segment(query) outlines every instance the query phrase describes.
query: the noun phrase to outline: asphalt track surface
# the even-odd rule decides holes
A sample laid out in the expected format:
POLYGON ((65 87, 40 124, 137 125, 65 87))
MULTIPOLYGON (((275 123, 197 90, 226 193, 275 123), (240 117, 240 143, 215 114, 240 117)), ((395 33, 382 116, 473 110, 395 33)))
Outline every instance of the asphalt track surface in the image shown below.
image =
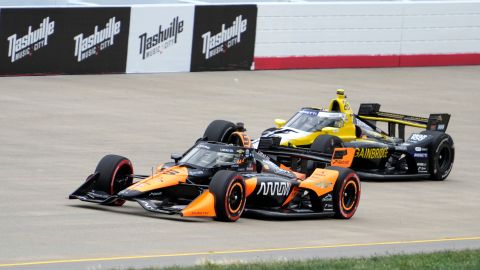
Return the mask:
POLYGON ((255 260, 281 260, 421 252, 448 249, 480 248, 480 195, 478 169, 480 121, 478 121, 480 93, 480 67, 463 67, 267 71, 78 76, 0 77, 0 245, 0 269, 104 269, 148 266, 189 265, 207 261, 224 262, 239 262, 255 260), (256 138, 264 128, 271 127, 273 118, 288 118, 301 106, 326 106, 338 87, 345 88, 353 109, 357 110, 360 102, 380 102, 384 110, 426 116, 431 112, 447 112, 453 114, 447 131, 454 137, 456 152, 454 169, 447 180, 439 182, 424 180, 384 182, 362 182, 362 198, 356 215, 350 220, 333 219, 276 221, 242 218, 234 223, 222 223, 207 219, 189 219, 148 213, 135 203, 128 203, 122 207, 106 207, 67 199, 68 194, 78 187, 105 154, 113 153, 127 156, 133 161, 136 172, 148 174, 157 163, 168 161, 171 153, 184 151, 200 136, 211 120, 222 119, 244 122, 250 134, 256 138))

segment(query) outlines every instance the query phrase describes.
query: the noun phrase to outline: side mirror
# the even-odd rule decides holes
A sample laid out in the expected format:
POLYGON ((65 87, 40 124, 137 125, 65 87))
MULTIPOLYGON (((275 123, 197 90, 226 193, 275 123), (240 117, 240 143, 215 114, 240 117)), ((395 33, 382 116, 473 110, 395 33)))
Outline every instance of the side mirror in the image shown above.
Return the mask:
POLYGON ((177 153, 172 153, 171 156, 171 160, 172 158, 175 162, 176 165, 178 162, 182 157, 182 155, 177 153))
POLYGON ((282 119, 275 119, 274 122, 277 128, 281 128, 282 127, 286 124, 286 120, 282 119))

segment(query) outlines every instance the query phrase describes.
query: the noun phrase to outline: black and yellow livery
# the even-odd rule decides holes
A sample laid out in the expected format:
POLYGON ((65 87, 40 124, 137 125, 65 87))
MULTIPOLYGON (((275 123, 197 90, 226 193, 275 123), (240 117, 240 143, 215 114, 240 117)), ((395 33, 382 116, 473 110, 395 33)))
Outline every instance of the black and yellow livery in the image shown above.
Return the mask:
POLYGON ((333 160, 319 156, 310 156, 304 153, 301 159, 324 164, 331 163, 336 166, 314 169, 308 174, 297 172, 279 163, 271 156, 262 153, 251 147, 251 140, 244 132, 243 126, 220 120, 212 121, 201 139, 182 155, 171 154, 174 161, 159 165, 151 175, 142 175, 134 174, 132 164, 127 158, 115 155, 107 155, 99 163, 94 173, 87 178, 86 182, 71 194, 69 198, 118 207, 127 201, 135 201, 148 211, 164 214, 176 214, 186 217, 210 217, 223 221, 237 221, 243 213, 271 218, 330 217, 349 219, 354 215, 359 202, 361 190, 359 176, 347 166, 351 164, 354 149, 341 149, 333 160))
POLYGON ((277 126, 264 131, 260 139, 253 142, 253 146, 265 151, 274 148, 280 149, 307 148, 314 151, 325 153, 332 153, 335 147, 347 147, 356 149, 352 167, 363 179, 430 178, 434 180, 444 180, 449 174, 453 166, 454 156, 454 145, 452 137, 445 133, 450 118, 450 114, 432 114, 427 118, 380 111, 380 104, 374 103, 361 104, 357 115, 353 112, 346 98, 344 90, 338 89, 336 98, 331 101, 327 109, 311 108, 303 108, 288 121, 278 119, 274 120, 277 126), (413 133, 405 140, 405 126, 426 129, 418 133, 413 133), (388 128, 388 133, 378 127, 377 122, 383 122, 388 128), (277 144, 262 143, 262 141, 271 141, 277 144))

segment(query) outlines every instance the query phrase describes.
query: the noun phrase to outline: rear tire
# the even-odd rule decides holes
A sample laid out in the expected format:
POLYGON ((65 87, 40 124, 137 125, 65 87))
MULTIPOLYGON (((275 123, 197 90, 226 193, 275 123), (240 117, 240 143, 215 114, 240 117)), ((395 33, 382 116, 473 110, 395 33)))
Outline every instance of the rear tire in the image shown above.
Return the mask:
MULTIPOLYGON (((133 180, 131 176, 133 173, 133 168, 131 162, 126 158, 121 156, 115 155, 107 155, 101 159, 96 168, 94 173, 98 173, 98 177, 95 183, 94 188, 96 190, 104 192, 110 195, 114 195, 131 185, 133 180)), ((126 202, 123 200, 118 200, 106 205, 121 206, 126 202)))
POLYGON ((335 170, 339 172, 339 175, 335 183, 332 196, 333 202, 333 207, 335 214, 335 218, 342 219, 350 219, 355 213, 359 203, 361 192, 361 187, 360 180, 357 174, 352 170, 348 168, 336 167, 328 167, 325 169, 335 170))
POLYGON ((319 135, 314 141, 310 147, 310 149, 316 151, 329 154, 333 154, 335 148, 342 147, 343 147, 343 142, 339 137, 330 135, 319 135))
POLYGON ((232 171, 221 170, 214 175, 209 185, 210 192, 214 195, 215 201, 215 205, 216 219, 220 221, 233 222, 239 219, 245 208, 246 199, 245 184, 244 179, 236 173, 232 171))
POLYGON ((430 178, 433 180, 441 181, 447 178, 451 171, 453 167, 454 158, 455 152, 453 140, 449 135, 441 132, 431 131, 422 131, 421 134, 431 135, 435 137, 432 144, 430 144, 428 148, 429 160, 429 166, 430 178))
POLYGON ((220 142, 227 143, 230 136, 236 129, 236 125, 233 123, 229 121, 221 120, 213 120, 207 127, 204 133, 203 138, 204 138, 208 141, 220 142))

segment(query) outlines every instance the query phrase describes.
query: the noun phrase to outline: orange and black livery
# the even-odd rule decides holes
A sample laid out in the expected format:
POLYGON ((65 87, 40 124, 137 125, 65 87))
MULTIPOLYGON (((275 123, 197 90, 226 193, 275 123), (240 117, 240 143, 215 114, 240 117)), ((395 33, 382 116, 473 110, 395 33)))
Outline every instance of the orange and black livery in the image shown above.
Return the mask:
POLYGON ((274 218, 301 218, 332 217, 348 219, 353 216, 358 206, 361 192, 360 182, 356 173, 347 166, 351 161, 350 149, 339 149, 332 162, 331 158, 296 154, 291 157, 316 166, 304 171, 280 164, 276 155, 265 154, 251 147, 251 140, 246 134, 243 125, 217 119, 209 125, 203 137, 182 155, 171 155, 174 161, 161 164, 151 175, 142 175, 134 174, 133 165, 127 158, 115 155, 108 155, 101 159, 93 174, 76 190, 68 198, 112 206, 121 206, 127 201, 137 202, 146 210, 162 214, 175 214, 185 217, 208 217, 223 221, 235 221, 245 214, 274 218), (328 166, 331 162, 338 166, 328 166))

